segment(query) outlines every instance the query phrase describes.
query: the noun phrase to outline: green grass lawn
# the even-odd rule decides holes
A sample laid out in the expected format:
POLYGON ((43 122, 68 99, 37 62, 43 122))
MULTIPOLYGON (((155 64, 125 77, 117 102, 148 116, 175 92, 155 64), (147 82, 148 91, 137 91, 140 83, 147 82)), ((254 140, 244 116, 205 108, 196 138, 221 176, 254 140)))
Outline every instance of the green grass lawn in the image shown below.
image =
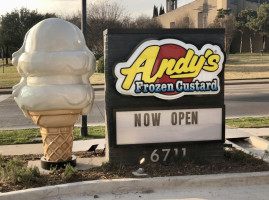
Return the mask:
POLYGON ((249 53, 244 53, 242 54, 230 54, 225 66, 225 78, 226 80, 231 79, 243 79, 262 78, 269 78, 269 54, 264 54, 262 55, 258 53, 251 54, 249 53))
MULTIPOLYGON (((40 137, 41 137, 39 129, 25 129, 23 130, 16 130, 0 131, 0 145, 19 144, 39 143, 43 142, 39 139, 35 139, 33 138, 40 137)), ((242 118, 226 119, 226 125, 236 128, 256 128, 269 127, 269 117, 260 117, 254 118, 249 117, 245 118, 242 118)), ((88 136, 84 137, 80 137, 80 128, 75 127, 74 132, 74 140, 78 140, 95 139, 104 138, 105 136, 105 126, 90 126, 92 127, 88 127, 88 136)))
MULTIPOLYGON (((18 83, 20 82, 21 77, 17 71, 16 67, 14 66, 5 66, 4 68, 4 72, 3 74, 2 67, 0 67, 0 88, 8 88, 12 87, 18 83)), ((104 74, 102 73, 94 73, 90 78, 90 80, 91 84, 96 85, 104 84, 104 74)))
POLYGON ((91 84, 95 85, 99 85, 104 84, 105 80, 104 82, 104 73, 94 73, 90 78, 90 80, 91 84))
POLYGON ((12 66, 5 66, 4 69, 4 74, 3 71, 3 67, 0 68, 0 88, 8 88, 13 86, 19 83, 21 77, 18 73, 16 67, 12 66))
MULTIPOLYGON (((41 138, 40 129, 24 129, 22 130, 6 130, 8 131, 1 130, 0 133, 0 145, 20 144, 40 143, 43 142, 39 139, 33 139, 40 136, 41 138)), ((88 136, 84 137, 80 137, 80 128, 75 127, 74 132, 74 140, 80 140, 95 139, 104 138, 105 136, 105 127, 103 126, 90 126, 92 127, 88 127, 88 136)))
MULTIPOLYGON (((261 55, 260 53, 252 53, 254 54, 246 53, 241 54, 230 54, 225 66, 225 80, 240 79, 265 78, 269 78, 269 54, 265 54, 261 55)), ((2 68, 2 60, 0 60, 0 88, 8 88, 13 86, 20 81, 20 76, 17 72, 16 67, 12 66, 5 66, 5 73, 3 73, 2 68)), ((104 73, 96 73, 90 78, 91 84, 97 85, 100 84, 104 84, 104 73)))
POLYGON ((240 128, 258 128, 269 127, 269 117, 254 117, 256 118, 250 117, 245 117, 247 118, 242 118, 226 119, 226 125, 231 126, 229 127, 240 128))

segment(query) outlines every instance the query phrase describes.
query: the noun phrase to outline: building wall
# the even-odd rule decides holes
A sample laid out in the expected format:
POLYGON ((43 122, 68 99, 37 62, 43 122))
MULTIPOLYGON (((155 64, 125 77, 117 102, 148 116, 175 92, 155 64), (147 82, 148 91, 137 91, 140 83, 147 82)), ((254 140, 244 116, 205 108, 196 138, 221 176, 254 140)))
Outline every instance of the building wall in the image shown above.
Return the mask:
POLYGON ((181 25, 184 18, 188 17, 190 22, 190 28, 206 28, 208 24, 212 24, 217 14, 217 10, 222 8, 225 9, 231 8, 234 15, 236 15, 242 10, 246 8, 257 10, 260 4, 252 2, 245 0, 197 0, 193 2, 178 8, 165 14, 158 17, 158 21, 162 24, 163 28, 172 28, 183 27, 181 25))
MULTIPOLYGON (((214 22, 214 20, 216 17, 218 9, 226 9, 231 8, 233 16, 235 16, 242 10, 247 8, 257 10, 260 4, 252 2, 245 0, 197 0, 184 6, 178 8, 165 14, 158 17, 157 20, 162 24, 163 28, 207 28, 208 25, 214 22), (186 26, 186 21, 189 21, 189 26, 186 26), (207 6, 204 6, 206 2, 207 6)), ((254 52, 259 52, 262 48, 262 37, 258 34, 256 34, 253 39, 254 40, 253 44, 253 48, 254 52)), ((240 42, 240 33, 236 33, 231 46, 231 53, 239 52, 240 42)), ((243 39, 243 52, 250 52, 249 43, 249 33, 245 33, 243 39)), ((269 43, 267 48, 269 52, 269 43)))
MULTIPOLYGON (((201 17, 201 13, 199 16, 199 13, 203 12, 203 6, 204 0, 198 0, 178 8, 177 9, 160 16, 156 19, 162 24, 163 28, 175 28, 170 26, 171 23, 174 23, 177 28, 179 23, 180 24, 184 18, 188 17, 190 19, 190 23, 192 28, 204 28, 198 23, 199 21, 199 17, 201 17)), ((217 5, 219 1, 224 1, 222 0, 207 0, 210 8, 209 8, 207 20, 208 24, 213 22, 217 13, 217 5)))

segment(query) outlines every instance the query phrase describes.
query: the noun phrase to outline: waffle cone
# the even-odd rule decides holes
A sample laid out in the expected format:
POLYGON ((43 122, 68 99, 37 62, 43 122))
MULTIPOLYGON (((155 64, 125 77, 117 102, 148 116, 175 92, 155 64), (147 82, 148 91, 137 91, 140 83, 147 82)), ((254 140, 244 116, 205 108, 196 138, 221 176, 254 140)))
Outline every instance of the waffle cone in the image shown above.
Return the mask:
POLYGON ((49 110, 47 111, 29 111, 29 114, 34 122, 40 127, 41 135, 42 135, 44 155, 47 161, 54 162, 61 162, 70 160, 72 155, 73 139, 74 138, 73 133, 74 123, 78 120, 79 114, 80 116, 82 110, 49 110))

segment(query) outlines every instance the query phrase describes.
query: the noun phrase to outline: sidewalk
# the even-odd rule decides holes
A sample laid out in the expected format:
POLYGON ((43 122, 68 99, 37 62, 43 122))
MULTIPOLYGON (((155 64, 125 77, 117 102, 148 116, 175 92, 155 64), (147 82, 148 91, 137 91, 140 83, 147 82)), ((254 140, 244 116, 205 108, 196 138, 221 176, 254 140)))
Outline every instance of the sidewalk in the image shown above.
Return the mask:
MULTIPOLYGON (((197 200, 219 200, 234 199, 239 200, 252 199, 267 200, 269 195, 269 172, 255 172, 251 173, 242 173, 224 174, 183 176, 167 177, 124 179, 87 181, 60 185, 50 186, 5 193, 0 193, 0 200, 26 200, 24 199, 32 200, 36 199, 51 200, 65 199, 66 200, 88 200, 97 198, 101 200, 116 199, 127 199, 132 200, 141 199, 145 200, 149 199, 197 200)), ((5 145, 0 145, 0 154, 8 155, 37 154, 43 154, 42 143, 39 144, 5 145)), ((230 138, 247 137, 251 135, 262 136, 269 136, 269 128, 262 128, 240 129, 226 128, 226 138, 230 138)), ((103 149, 105 144, 105 139, 96 139, 94 140, 74 141, 73 151, 86 151, 94 144, 98 144, 98 149, 103 149)))
MULTIPOLYGON (((8 145, 0 145, 0 154, 5 155, 15 155, 34 154, 43 154, 43 147, 42 143, 38 143, 36 144, 28 144, 8 145)), ((104 149, 105 145, 105 139, 94 139, 92 140, 82 140, 74 141, 73 143, 73 147, 72 151, 74 152, 81 151, 88 151, 91 146, 97 144, 98 144, 97 150, 98 149, 104 149)))
POLYGON ((57 200, 61 199, 70 200, 77 199, 75 200, 103 199, 142 199, 146 200, 150 199, 183 200, 225 200, 229 199, 234 200, 241 200, 252 199, 267 200, 269 195, 269 172, 256 172, 252 173, 242 173, 226 174, 204 175, 181 176, 167 177, 145 178, 135 178, 121 179, 88 181, 52 186, 30 189, 0 194, 0 199, 3 200, 34 200, 38 199, 49 200, 57 200))
MULTIPOLYGON (((34 154, 43 154, 43 150, 42 143, 37 143, 39 144, 29 144, 7 145, 0 145, 0 154, 5 155, 13 155, 34 154)), ((252 135, 257 136, 269 136, 269 128, 242 128, 238 129, 232 128, 226 128, 226 139, 239 138, 244 138, 248 137, 252 135)), ((73 146, 73 151, 86 151, 94 144, 98 144, 97 150, 98 149, 104 149, 105 141, 105 139, 95 139, 93 140, 82 140, 74 141, 73 146)))

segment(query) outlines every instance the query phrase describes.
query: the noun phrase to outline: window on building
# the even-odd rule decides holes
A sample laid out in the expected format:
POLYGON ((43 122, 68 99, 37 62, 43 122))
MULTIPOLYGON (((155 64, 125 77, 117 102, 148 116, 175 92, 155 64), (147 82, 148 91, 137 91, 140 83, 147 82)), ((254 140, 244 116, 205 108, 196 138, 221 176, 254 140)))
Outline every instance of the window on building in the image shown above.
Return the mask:
POLYGON ((238 0, 231 0, 231 4, 238 5, 238 0))
POLYGON ((203 28, 203 12, 199 12, 198 15, 198 28, 203 28))
POLYGON ((175 28, 175 22, 170 22, 170 28, 175 28))

